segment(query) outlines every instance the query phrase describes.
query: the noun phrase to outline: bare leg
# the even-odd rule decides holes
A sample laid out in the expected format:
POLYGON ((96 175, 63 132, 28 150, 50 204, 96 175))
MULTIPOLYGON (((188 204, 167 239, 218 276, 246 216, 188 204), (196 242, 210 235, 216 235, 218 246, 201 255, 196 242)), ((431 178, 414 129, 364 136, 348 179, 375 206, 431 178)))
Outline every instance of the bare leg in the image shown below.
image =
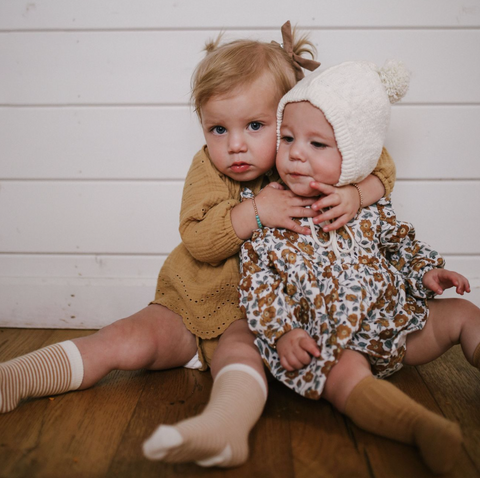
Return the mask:
POLYGON ((473 364, 474 353, 480 342, 480 309, 470 302, 463 299, 436 299, 429 301, 429 316, 423 329, 408 335, 406 345, 406 354, 403 362, 410 365, 418 365, 430 362, 440 356, 454 345, 461 344, 463 352, 468 361, 473 364))
POLYGON ((337 364, 332 368, 326 383, 324 397, 350 418, 359 427, 376 434, 418 447, 426 464, 436 473, 445 473, 453 467, 460 451, 462 438, 458 425, 426 409, 414 401, 386 380, 377 380, 372 376, 367 359, 357 352, 345 350, 337 364))
POLYGON ((369 363, 365 356, 358 352, 347 349, 345 349, 342 354, 338 363, 333 367, 328 376, 323 393, 322 397, 334 405, 340 412, 344 413, 346 403, 353 389, 365 378, 372 375, 371 368, 369 363))
POLYGON ((161 370, 181 366, 187 363, 195 354, 197 349, 195 336, 186 329, 180 316, 160 305, 153 304, 131 316, 113 323, 92 335, 72 340, 82 355, 84 366, 84 378, 80 389, 89 388, 112 370, 137 370, 142 369, 161 370))
POLYGON ((214 379, 215 379, 219 371, 228 365, 240 363, 248 366, 254 369, 263 378, 266 388, 267 384, 265 375, 265 371, 262 359, 254 342, 255 338, 253 334, 249 329, 246 320, 238 320, 231 324, 221 337, 219 344, 212 359, 211 372, 214 379))
POLYGON ((142 368, 161 369, 180 366, 188 362, 196 353, 196 339, 185 327, 180 317, 164 307, 153 304, 134 315, 106 327, 93 335, 52 345, 0 365, 0 412, 7 412, 15 409, 22 398, 46 396, 89 387, 114 369, 133 370, 142 368))
POLYGON ((203 466, 218 466, 227 467, 238 466, 248 459, 248 436, 261 414, 266 400, 267 390, 265 374, 262 361, 258 351, 254 344, 254 335, 249 331, 246 320, 237 320, 225 331, 220 340, 212 361, 212 373, 215 379, 209 403, 203 413, 191 419, 186 420, 174 426, 160 426, 144 444, 144 454, 151 459, 178 462, 194 461, 203 466))

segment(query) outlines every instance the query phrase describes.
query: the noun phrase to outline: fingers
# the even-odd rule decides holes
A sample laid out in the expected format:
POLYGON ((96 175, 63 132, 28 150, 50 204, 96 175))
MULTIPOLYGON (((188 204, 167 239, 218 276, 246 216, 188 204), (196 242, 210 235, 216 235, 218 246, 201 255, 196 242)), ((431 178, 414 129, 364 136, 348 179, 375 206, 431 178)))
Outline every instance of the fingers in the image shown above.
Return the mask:
POLYGON ((299 234, 306 235, 311 235, 311 231, 309 227, 304 227, 292 220, 290 220, 290 222, 286 225, 286 229, 288 229, 299 234))
MULTIPOLYGON (((306 352, 312 356, 317 357, 319 357, 320 353, 320 351, 314 339, 310 337, 307 337, 300 339, 299 344, 302 349, 306 352)), ((307 358, 309 359, 308 363, 310 363, 310 357, 307 358)))
POLYGON ((313 209, 319 211, 317 210, 326 209, 332 207, 338 206, 340 202, 340 198, 335 194, 330 194, 332 195, 324 196, 316 201, 312 206, 313 209))
POLYGON ((314 217, 318 216, 318 212, 313 210, 313 209, 306 207, 299 207, 297 208, 293 208, 290 212, 292 217, 299 217, 297 218, 306 217, 314 217))
POLYGON ((323 194, 324 195, 329 195, 335 192, 336 191, 336 187, 334 186, 319 182, 310 182, 310 187, 317 190, 323 194))
POLYGON ((304 332, 300 334, 294 332, 295 338, 290 335, 290 340, 284 341, 281 347, 276 347, 279 351, 281 365, 288 371, 298 370, 309 364, 311 362, 312 356, 317 357, 320 355, 320 351, 314 339, 309 336, 306 332, 300 329, 296 329, 294 330, 304 332))
POLYGON ((348 217, 347 215, 343 215, 337 219, 333 222, 328 224, 322 228, 325 232, 334 231, 332 230, 337 230, 342 227, 346 225, 349 221, 348 217))
POLYGON ((345 225, 349 222, 351 218, 349 214, 341 212, 342 213, 338 212, 335 208, 327 211, 314 217, 313 222, 316 224, 321 224, 325 222, 328 224, 322 225, 323 230, 327 232, 330 230, 335 230, 345 225), (332 219, 333 223, 329 223, 332 219))
POLYGON ((283 368, 284 368, 288 371, 298 370, 309 364, 311 361, 311 355, 304 350, 297 346, 295 349, 280 358, 280 362, 283 368))
POLYGON ((279 360, 283 368, 288 371, 292 371, 297 370, 303 367, 303 365, 292 355, 287 358, 288 357, 283 357, 279 360))
POLYGON ((439 284, 435 278, 431 275, 427 273, 427 274, 424 275, 423 280, 423 284, 426 288, 439 295, 443 294, 443 290, 439 285, 439 284))
POLYGON ((456 292, 461 295, 464 295, 465 292, 468 293, 470 292, 470 286, 469 282, 465 277, 461 276, 460 276, 458 280, 456 280, 452 281, 454 286, 456 287, 456 292))
POLYGON ((271 182, 265 187, 270 187, 274 189, 283 190, 286 188, 284 186, 277 182, 271 182))

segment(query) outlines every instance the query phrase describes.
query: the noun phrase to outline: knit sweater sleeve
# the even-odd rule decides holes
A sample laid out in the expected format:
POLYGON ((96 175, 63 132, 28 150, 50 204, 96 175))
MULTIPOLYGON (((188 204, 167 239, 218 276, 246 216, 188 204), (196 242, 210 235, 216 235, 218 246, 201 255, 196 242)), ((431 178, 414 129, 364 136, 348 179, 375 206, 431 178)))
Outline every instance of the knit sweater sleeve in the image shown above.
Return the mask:
POLYGON ((394 162, 387 150, 383 148, 381 155, 375 168, 372 173, 380 179, 384 186, 385 190, 385 196, 388 196, 393 190, 396 178, 396 167, 394 162))
POLYGON ((184 187, 180 217, 180 225, 179 229, 182 240, 189 252, 196 260, 214 265, 218 265, 226 259, 238 253, 243 242, 236 234, 231 223, 230 213, 232 208, 239 203, 239 198, 235 198, 227 182, 223 180, 219 173, 212 165, 204 150, 201 150, 194 158, 186 179, 184 187))

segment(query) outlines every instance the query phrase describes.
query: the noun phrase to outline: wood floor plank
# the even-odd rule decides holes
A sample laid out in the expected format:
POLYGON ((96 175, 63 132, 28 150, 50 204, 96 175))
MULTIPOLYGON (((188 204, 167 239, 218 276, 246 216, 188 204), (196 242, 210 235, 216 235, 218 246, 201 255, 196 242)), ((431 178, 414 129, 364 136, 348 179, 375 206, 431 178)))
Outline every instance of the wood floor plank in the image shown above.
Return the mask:
POLYGON ((178 369, 164 372, 151 372, 149 384, 143 391, 130 425, 126 432, 115 459, 109 471, 109 476, 122 477, 140 477, 162 476, 162 478, 185 476, 242 478, 246 476, 259 476, 267 478, 293 478, 293 468, 291 464, 291 452, 288 434, 288 422, 278 420, 280 400, 270 400, 260 421, 250 436, 250 459, 244 466, 231 469, 216 469, 202 468, 194 464, 182 464, 172 465, 145 460, 141 452, 141 444, 155 429, 160 424, 172 424, 200 413, 206 405, 211 391, 212 381, 210 374, 190 370, 178 369), (265 440, 266 435, 269 439, 265 440))
POLYGON ((57 330, 51 330, 51 334, 45 341, 41 346, 44 347, 50 345, 67 340, 70 340, 75 338, 87 336, 92 334, 96 332, 95 330, 90 330, 86 329, 82 330, 66 330, 61 329, 57 330))
POLYGON ((211 384, 210 375, 190 370, 178 369, 158 372, 148 372, 148 385, 144 388, 131 421, 125 432, 114 459, 109 469, 108 476, 125 477, 140 477, 160 476, 166 478, 172 476, 196 476, 198 467, 192 464, 182 465, 169 465, 164 463, 151 461, 144 458, 141 449, 143 441, 161 424, 171 424, 200 412, 208 401, 211 384))
MULTIPOLYGON (((339 477, 380 478, 412 477, 429 478, 433 476, 423 464, 417 451, 412 447, 375 436, 359 429, 325 402, 304 399, 277 382, 270 383, 268 400, 263 415, 250 436, 251 455, 247 464, 234 469, 205 469, 193 464, 171 465, 146 460, 141 451, 142 443, 160 423, 171 423, 198 414, 208 401, 212 383, 210 373, 178 369, 164 372, 114 372, 88 391, 64 394, 56 397, 28 400, 15 411, 0 415, 0 478, 73 478, 94 477, 177 478, 181 477, 222 478, 335 478, 339 477)), ((465 448, 455 470, 445 478, 479 478, 480 428, 480 372, 466 364, 458 347, 433 363, 420 367, 407 367, 388 379, 413 398, 435 412, 460 421, 465 437, 465 448)), ((0 329, 0 362, 49 344, 88 334, 93 331, 16 329, 0 329)))
POLYGON ((347 428, 345 417, 337 411, 327 402, 323 400, 310 400, 300 396, 278 383, 274 383, 271 388, 282 390, 284 407, 278 419, 288 419, 290 426, 290 432, 292 439, 292 454, 296 478, 324 478, 342 476, 348 477, 369 478, 368 464, 358 448, 353 436, 347 428))
MULTIPOLYGON (((351 428, 358 441, 362 446, 371 466, 373 476, 377 478, 387 477, 398 478, 413 476, 420 478, 430 478, 435 476, 424 464, 418 451, 413 447, 373 435, 360 429, 351 423, 351 428)), ((405 366, 402 370, 388 379, 392 383, 411 397, 433 412, 443 415, 442 411, 428 389, 416 368, 405 366)), ((476 469, 466 452, 463 449, 453 471, 442 476, 454 478, 462 478, 467 477, 480 478, 476 469)), ((436 368, 442 359, 436 362, 436 368)))
POLYGON ((3 362, 33 351, 43 346, 43 345, 53 333, 53 330, 41 329, 18 329, 0 328, 0 362, 3 362))
POLYGON ((114 372, 92 389, 80 392, 74 392, 55 397, 54 400, 44 399, 33 400, 14 411, 0 417, 0 428, 8 430, 2 437, 2 443, 7 444, 8 457, 2 457, 2 462, 9 461, 9 477, 45 477, 52 478, 70 476, 102 476, 110 465, 124 431, 129 422, 142 388, 145 384, 144 373, 128 373, 114 372), (29 441, 14 439, 22 436, 28 430, 29 441), (35 424, 34 433, 28 429, 29 418, 35 424), (4 426, 4 417, 15 421, 4 426))
MULTIPOLYGON (((29 400, 14 411, 0 416, 0 428, 2 432, 0 451, 0 461, 3 473, 10 478, 21 477, 46 477, 50 478, 70 476, 74 477, 101 476, 106 472, 132 414, 147 379, 145 372, 113 372, 89 390, 64 394, 55 397, 29 400)), ((49 331, 48 335, 36 339, 42 342, 41 346, 90 333, 86 331, 49 331)))
POLYGON ((460 346, 456 346, 434 362, 418 367, 419 372, 439 408, 446 417, 459 423, 464 436, 464 447, 469 457, 475 465, 479 477, 480 475, 480 371, 470 365, 464 357, 460 346))

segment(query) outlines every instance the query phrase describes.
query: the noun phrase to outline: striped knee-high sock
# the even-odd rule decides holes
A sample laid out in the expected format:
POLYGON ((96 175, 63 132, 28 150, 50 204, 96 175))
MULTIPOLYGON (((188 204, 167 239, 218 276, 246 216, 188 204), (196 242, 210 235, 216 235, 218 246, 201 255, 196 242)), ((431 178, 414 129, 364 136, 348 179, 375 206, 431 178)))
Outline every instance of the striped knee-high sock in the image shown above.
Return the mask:
POLYGON ((79 350, 72 341, 67 341, 49 346, 28 354, 0 364, 0 413, 8 412, 16 408, 19 402, 25 398, 47 396, 61 393, 79 388, 83 379, 83 361, 79 350))
POLYGON ((153 460, 161 460, 169 462, 184 462, 193 461, 202 466, 210 466, 231 467, 243 464, 248 459, 248 437, 251 430, 261 415, 267 396, 267 390, 262 376, 254 369, 246 365, 237 363, 226 366, 218 373, 213 386, 209 403, 202 414, 172 426, 161 425, 144 444, 143 450, 146 457, 153 460))

